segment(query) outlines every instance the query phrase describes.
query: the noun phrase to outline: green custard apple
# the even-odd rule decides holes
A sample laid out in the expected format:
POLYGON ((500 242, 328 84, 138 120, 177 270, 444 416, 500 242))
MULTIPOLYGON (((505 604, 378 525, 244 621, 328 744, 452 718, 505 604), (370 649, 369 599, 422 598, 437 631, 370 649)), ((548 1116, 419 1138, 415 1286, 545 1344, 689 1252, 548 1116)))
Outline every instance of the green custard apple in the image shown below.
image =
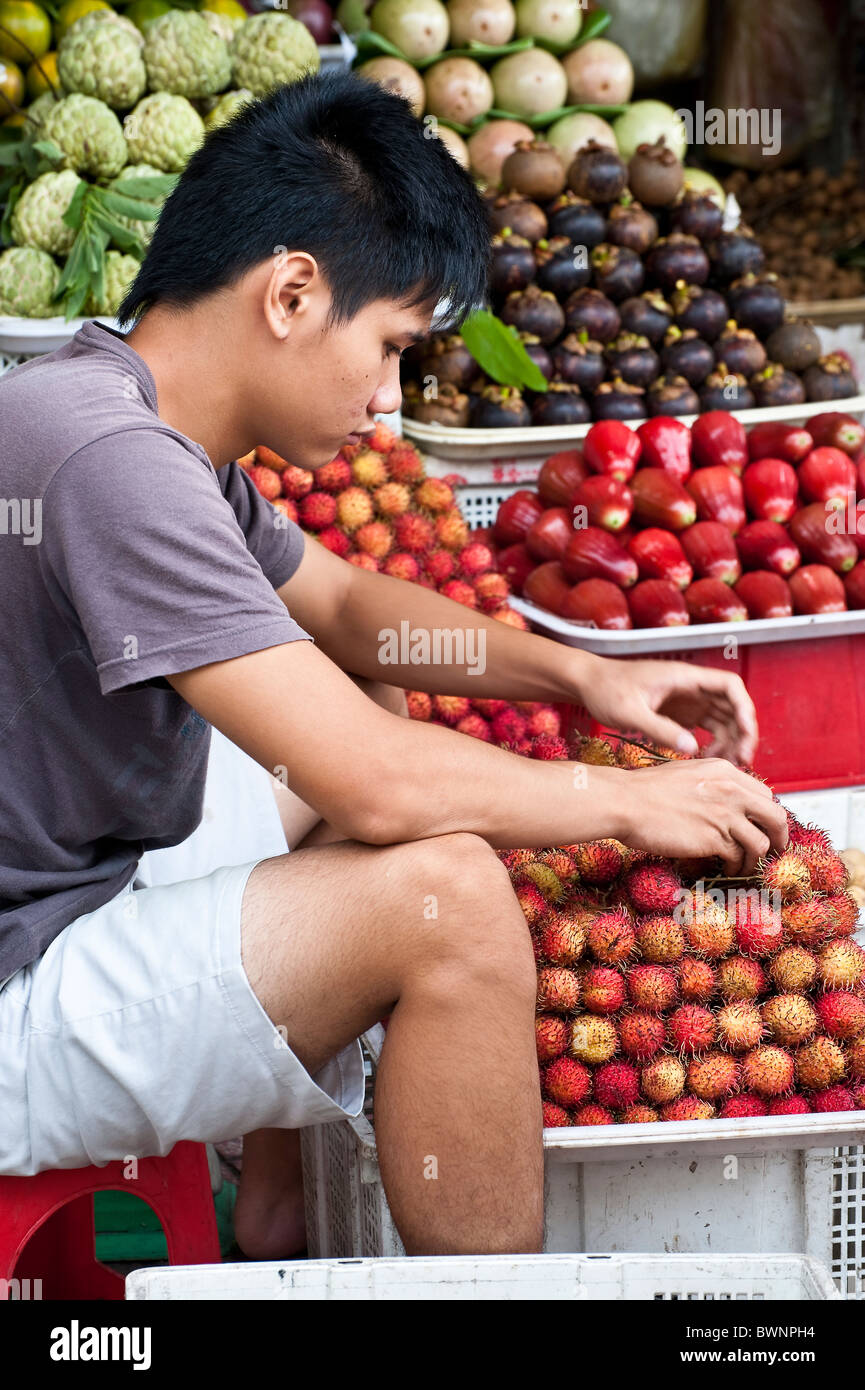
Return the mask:
POLYGON ((145 92, 147 85, 147 74, 142 55, 143 38, 135 26, 116 16, 99 22, 104 12, 97 11, 76 21, 61 41, 58 51, 58 74, 65 90, 95 97, 114 109, 125 110, 133 106, 145 92))
POLYGON ((60 272, 56 262, 45 251, 32 247, 13 247, 0 254, 0 314, 36 318, 52 317, 62 312, 52 301, 59 282, 60 272))
POLYGON ((234 117, 240 109, 254 99, 253 95, 250 91, 243 89, 237 89, 222 94, 204 118, 205 128, 209 130, 226 123, 234 117))
POLYGON ((234 80, 238 87, 246 88, 256 96, 263 96, 278 86, 296 81, 307 72, 318 72, 320 64, 320 54, 314 38, 304 24, 287 14, 272 11, 252 16, 237 29, 231 48, 234 80))
POLYGON ((64 256, 71 250, 76 234, 75 229, 64 223, 63 218, 82 179, 74 171, 69 169, 58 172, 49 172, 40 176, 23 191, 14 208, 11 220, 12 240, 19 246, 34 247, 53 255, 64 256))
POLYGON ((203 120, 185 97, 165 92, 158 92, 143 98, 125 120, 123 129, 128 145, 130 162, 153 165, 163 172, 180 172, 203 140, 205 131, 203 120))
POLYGON ((66 166, 95 178, 107 178, 117 175, 127 162, 127 146, 119 120, 110 107, 96 98, 74 92, 62 100, 45 116, 42 128, 43 137, 56 143, 64 153, 66 166))
POLYGON ((231 66, 228 47, 224 39, 213 31, 201 14, 193 11, 173 10, 149 24, 145 35, 144 54, 149 87, 153 91, 166 92, 192 99, 214 95, 227 87, 231 79, 231 66))

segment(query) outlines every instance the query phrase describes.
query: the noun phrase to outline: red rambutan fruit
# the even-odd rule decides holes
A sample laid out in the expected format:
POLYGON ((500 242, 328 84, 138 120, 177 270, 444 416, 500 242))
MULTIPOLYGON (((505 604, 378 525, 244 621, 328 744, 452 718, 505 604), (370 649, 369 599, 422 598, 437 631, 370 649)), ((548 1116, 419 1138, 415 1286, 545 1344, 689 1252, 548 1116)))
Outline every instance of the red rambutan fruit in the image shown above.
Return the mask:
MULTIPOLYGON (((546 915, 548 911, 548 905, 542 894, 531 884, 524 884, 516 889, 515 895, 530 927, 540 922, 546 915)), ((559 963, 572 963, 563 961, 559 963)))
POLYGON ((854 989, 865 973, 865 952, 855 941, 842 937, 829 942, 821 951, 817 963, 819 977, 823 985, 829 989, 854 989))
POLYGON ((605 887, 614 882, 621 872, 623 863, 622 848, 617 841, 609 839, 579 844, 573 852, 578 872, 583 881, 595 886, 605 887))
POLYGON ((358 549, 379 559, 384 559, 392 548, 393 544, 393 533, 391 529, 384 521, 373 521, 360 527, 355 534, 354 539, 358 549))
MULTIPOLYGON (((541 945, 543 956, 553 964, 568 966, 575 964, 579 961, 585 950, 585 927, 577 918, 560 913, 555 913, 541 931, 541 945)), ((546 902, 536 888, 531 884, 516 890, 525 914, 526 910, 522 895, 532 895, 531 901, 533 905, 536 899, 541 903, 541 910, 536 918, 528 920, 537 920, 548 911, 546 902)))
POLYGON ((848 990, 825 991, 816 1001, 817 1015, 824 1032, 831 1037, 844 1040, 852 1040, 865 1032, 865 1001, 848 990))
POLYGON ((846 888, 848 881, 848 871, 843 862, 831 847, 824 848, 820 843, 803 843, 798 847, 798 851, 806 861, 810 873, 811 883, 814 891, 830 894, 838 894, 846 888))
POLYGON ((457 558, 459 566, 465 575, 473 579, 490 571, 494 563, 493 554, 489 547, 477 541, 472 541, 461 550, 457 558))
POLYGON ((857 1080, 865 1080, 865 1035, 861 1035, 849 1043, 846 1055, 850 1076, 857 1080))
POLYGON ((717 960, 725 956, 735 947, 735 933, 734 926, 725 910, 720 905, 710 901, 704 901, 693 915, 693 919, 685 923, 685 931, 690 949, 708 960, 717 960))
POLYGON ((608 1110, 597 1104, 592 1103, 582 1107, 574 1113, 573 1121, 575 1126, 598 1125, 607 1125, 615 1123, 613 1116, 608 1110))
POLYGON ((562 1127, 568 1127, 572 1125, 571 1118, 566 1109, 545 1100, 542 1104, 543 1128, 562 1127))
POLYGON ((388 482, 375 489, 373 496, 375 506, 380 515, 392 519, 407 512, 411 504, 411 498, 408 488, 403 484, 395 482, 388 482))
POLYGON ((783 902, 803 901, 809 899, 812 893, 811 875, 806 860, 795 847, 776 857, 770 859, 763 864, 761 879, 766 891, 778 894, 783 902))
POLYGON ((640 1061, 648 1061, 663 1047, 666 1039, 666 1030, 663 1020, 656 1014, 652 1014, 645 1011, 633 1011, 624 1015, 619 1024, 622 1051, 627 1056, 640 1061))
POLYGON ((548 1062, 564 1054, 568 1046, 570 1030, 565 1020, 553 1013, 545 1013, 535 1019, 537 1059, 541 1063, 548 1062))
POLYGON ((572 1058, 563 1056, 553 1061, 543 1072, 543 1091, 546 1098, 563 1107, 568 1109, 581 1104, 592 1092, 592 1075, 586 1066, 572 1058))
POLYGON ((759 958, 773 954, 782 945, 784 937, 784 927, 780 914, 763 901, 755 901, 749 894, 745 901, 738 900, 735 910, 735 935, 739 951, 746 957, 759 958))
POLYGON ((433 695, 432 700, 433 717, 447 724, 455 724, 459 719, 463 718, 471 712, 471 707, 468 698, 460 696, 433 695))
POLYGON ((357 486, 352 486, 340 493, 336 498, 337 516, 339 522, 348 532, 353 532, 373 519, 374 511, 371 495, 364 488, 357 486))
POLYGON ((388 453, 388 468, 392 479, 405 483, 412 484, 423 478, 424 472, 422 460, 412 445, 404 441, 398 441, 388 453))
POLYGON ((416 582, 419 575, 419 568, 416 558, 407 553, 399 551, 388 555, 382 566, 382 572, 396 578, 409 582, 416 582))
POLYGON ((447 549, 458 552, 464 549, 468 541, 469 532, 467 524, 457 508, 453 508, 437 515, 434 522, 435 534, 439 543, 447 549))
POLYGON ((820 1113, 829 1113, 856 1110, 857 1106, 853 1093, 847 1086, 835 1085, 828 1088, 812 1093, 811 1099, 813 1111, 820 1113))
POLYGON ((634 954, 636 947, 636 938, 633 923, 629 913, 623 907, 600 913, 589 926, 587 933, 587 945, 597 960, 608 967, 623 964, 634 954))
POLYGON ((456 500, 452 487, 442 479, 435 477, 426 477, 416 487, 414 491, 414 500, 417 505, 431 512, 448 512, 456 506, 456 500))
POLYGON ((802 993, 811 988, 817 978, 818 962, 813 954, 801 946, 787 946, 778 952, 769 965, 769 970, 773 980, 782 993, 802 993))
POLYGON ((492 742, 492 735, 489 725, 480 714, 471 713, 458 720, 455 728, 459 732, 486 742, 492 742))
POLYGON ((603 1015, 615 1013, 624 1006, 626 996, 625 983, 621 973, 609 967, 593 966, 587 969, 582 978, 583 1004, 590 1012, 603 1015))
POLYGON ((337 514, 337 503, 333 496, 324 492, 311 492, 300 500, 298 507, 298 514, 301 524, 317 531, 321 531, 333 525, 337 514))
POLYGON ((672 1007, 678 998, 678 981, 675 973, 667 967, 651 965, 637 965, 627 972, 626 985, 630 1001, 635 1008, 654 1013, 661 1013, 672 1007))
POLYGON ((658 859, 643 861, 629 869, 625 875, 625 887, 632 904, 638 913, 650 915, 671 912, 679 902, 682 886, 680 878, 668 862, 658 859))
POLYGON ((716 1039, 717 1030, 715 1018, 708 1010, 698 1005, 684 1004, 674 1011, 668 1021, 668 1035, 672 1048, 681 1054, 693 1056, 710 1049, 716 1039))
POLYGON ((643 958, 650 963, 661 965, 673 964, 683 956, 686 944, 684 930, 672 917, 660 916, 643 918, 636 927, 636 941, 643 958))
POLYGON ((660 1117, 656 1109, 644 1104, 636 1104, 623 1110, 619 1122, 626 1124, 642 1124, 659 1122, 660 1117))
POLYGON ((432 700, 427 692, 408 691, 406 697, 408 711, 411 718, 427 721, 432 717, 432 700))
POLYGON ((515 628, 522 631, 529 631, 529 622, 523 615, 508 605, 505 605, 497 609, 490 615, 496 620, 502 622, 515 628))
POLYGON ((580 978, 576 971, 563 967, 545 967, 538 972, 538 983, 537 1006, 539 1011, 571 1012, 578 1006, 580 999, 580 978))
POLYGON ((693 1094, 704 1100, 717 1101, 729 1096, 737 1089, 739 1080, 739 1067, 735 1059, 725 1052, 711 1051, 692 1059, 687 1066, 687 1082, 693 1094))
POLYGON ((315 486, 329 493, 339 493, 350 486, 352 479, 350 464, 344 459, 338 456, 331 461, 315 470, 315 486))
POLYGON ((456 569, 456 559, 449 551, 440 548, 430 550, 425 556, 423 561, 425 571, 437 584, 442 584, 455 575, 456 569))
POLYGON ((759 1010, 754 1004, 742 1001, 727 1004, 717 1011, 716 1017, 720 1043, 734 1052, 747 1051, 758 1045, 765 1034, 765 1026, 759 1010))
POLYGON ((363 552, 356 552, 346 557, 348 562, 358 568, 364 569, 370 572, 379 572, 380 567, 378 561, 373 557, 363 552))
POLYGON ((811 1106, 804 1096, 794 1092, 794 1094, 775 1098, 770 1101, 768 1114, 772 1116, 799 1115, 811 1112, 811 1106))
POLYGON ((683 1002, 703 1003, 710 999, 717 989, 717 980, 714 968, 708 961, 687 955, 682 957, 678 967, 679 989, 683 1002))
POLYGON ((472 699, 472 707, 488 719, 491 720, 498 714, 511 708, 508 702, 503 700, 481 699, 472 699))
POLYGON ((798 1049, 795 1055, 796 1076, 799 1084, 808 1090, 823 1089, 845 1077, 846 1061, 844 1051, 835 1040, 824 1036, 818 1036, 798 1049))
POLYGON ((516 743, 525 737, 526 729, 526 723, 525 718, 512 708, 507 708, 494 716, 491 722, 493 737, 497 742, 506 743, 516 743))
POLYGON ((363 448, 356 452, 351 460, 351 472, 354 483, 365 489, 372 489, 380 486, 388 480, 388 470, 384 458, 373 449, 363 448))
POLYGON ((278 511, 297 524, 299 516, 296 504, 290 499, 281 497, 274 500, 271 505, 278 511))
POLYGON ((530 736, 535 737, 546 735, 553 737, 559 736, 561 731, 561 715, 551 706, 545 706, 528 716, 527 729, 530 736))
POLYGON ((754 1000, 766 989, 767 983, 766 976, 758 961, 738 954, 721 959, 717 967, 718 986, 721 996, 729 1002, 754 1000))
POLYGON ((623 1061, 612 1061, 601 1066, 594 1074, 594 1095, 597 1102, 615 1111, 637 1103, 640 1091, 640 1084, 638 1072, 631 1064, 623 1061))
POLYGON ((836 916, 827 899, 822 897, 814 897, 805 902, 789 904, 782 909, 782 919, 790 944, 797 945, 811 949, 817 948, 836 934, 836 916))
POLYGON ((290 465, 281 472, 281 482, 284 495, 293 500, 298 501, 309 494, 317 480, 315 475, 309 470, 294 465, 290 465))
POLYGON ((482 610, 486 613, 493 613, 500 608, 507 602, 510 596, 510 589, 504 576, 493 572, 478 576, 474 581, 474 588, 482 610))
POLYGON ((410 512, 394 518, 394 528, 399 548, 416 555, 422 555, 433 547, 435 538, 431 523, 423 516, 410 512))
POLYGON ((856 901, 849 892, 843 891, 828 896, 826 900, 827 905, 834 915, 834 930, 832 934, 836 937, 849 937, 859 928, 859 908, 856 901))
POLYGON ((317 539, 326 548, 341 558, 347 558, 351 548, 351 542, 344 532, 338 526, 330 525, 317 532, 317 539))
POLYGON ((749 1093, 742 1093, 728 1097, 722 1106, 719 1113, 719 1118, 740 1118, 763 1117, 769 1113, 767 1103, 759 1096, 749 1093))
POLYGON ((279 475, 272 470, 259 464, 254 464, 247 470, 248 474, 258 491, 269 501, 273 501, 281 495, 282 487, 279 475))
POLYGON ((661 1108, 661 1119, 665 1122, 690 1121, 707 1120, 715 1117, 716 1111, 714 1106, 709 1102, 693 1096, 683 1096, 678 1099, 670 1102, 661 1108))
POLYGON ((746 1054, 741 1062, 743 1087, 762 1096, 774 1096, 782 1094, 792 1088, 794 1077, 794 1060, 792 1055, 784 1049, 776 1046, 761 1045, 746 1054))
POLYGON ((471 609, 477 609, 477 596, 471 584, 464 580, 457 578, 452 578, 439 587, 439 592, 447 598, 471 609))

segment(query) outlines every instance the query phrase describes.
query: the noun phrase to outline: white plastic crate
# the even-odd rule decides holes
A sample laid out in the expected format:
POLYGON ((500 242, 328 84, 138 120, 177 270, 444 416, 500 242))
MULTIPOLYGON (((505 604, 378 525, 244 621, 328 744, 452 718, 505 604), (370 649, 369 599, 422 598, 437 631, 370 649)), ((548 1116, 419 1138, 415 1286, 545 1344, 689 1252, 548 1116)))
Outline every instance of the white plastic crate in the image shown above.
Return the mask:
POLYGON ((450 1257, 253 1263, 141 1269, 130 1274, 126 1282, 127 1300, 325 1300, 478 1301, 699 1300, 726 1301, 777 1299, 787 1301, 837 1300, 839 1296, 824 1265, 807 1257, 782 1254, 722 1256, 600 1254, 596 1255, 450 1257))

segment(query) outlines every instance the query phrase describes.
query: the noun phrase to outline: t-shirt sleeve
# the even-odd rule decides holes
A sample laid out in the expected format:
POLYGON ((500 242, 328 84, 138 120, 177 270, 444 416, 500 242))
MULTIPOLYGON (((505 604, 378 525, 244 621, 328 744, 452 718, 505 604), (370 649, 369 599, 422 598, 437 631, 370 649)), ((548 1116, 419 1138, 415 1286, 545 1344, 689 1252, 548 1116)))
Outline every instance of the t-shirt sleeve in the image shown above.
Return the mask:
MULTIPOLYGON (((214 472, 168 433, 157 430, 133 431, 96 440, 69 458, 55 474, 43 497, 40 560, 45 581, 57 605, 79 624, 92 655, 103 694, 204 665, 310 636, 293 620, 250 548, 238 517, 221 490, 214 472)), ((274 574, 278 568, 277 550, 263 546, 274 574)), ((282 540, 286 557, 293 543, 282 540)))
POLYGON ((246 472, 235 461, 217 471, 220 488, 233 510, 246 539, 247 545, 273 588, 277 589, 291 578, 303 558, 305 539, 302 529, 270 504, 259 492, 246 472))

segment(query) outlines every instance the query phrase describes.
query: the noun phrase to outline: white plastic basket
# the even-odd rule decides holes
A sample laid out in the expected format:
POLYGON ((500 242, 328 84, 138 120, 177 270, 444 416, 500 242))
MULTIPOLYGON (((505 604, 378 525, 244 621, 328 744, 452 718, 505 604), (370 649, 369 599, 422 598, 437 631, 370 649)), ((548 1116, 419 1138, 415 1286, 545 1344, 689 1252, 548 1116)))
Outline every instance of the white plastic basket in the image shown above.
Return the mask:
POLYGON ((824 1265, 807 1257, 783 1254, 723 1256, 597 1254, 593 1255, 438 1257, 355 1260, 318 1260, 139 1269, 126 1277, 127 1300, 279 1300, 524 1301, 748 1300, 829 1301, 840 1298, 824 1265))

